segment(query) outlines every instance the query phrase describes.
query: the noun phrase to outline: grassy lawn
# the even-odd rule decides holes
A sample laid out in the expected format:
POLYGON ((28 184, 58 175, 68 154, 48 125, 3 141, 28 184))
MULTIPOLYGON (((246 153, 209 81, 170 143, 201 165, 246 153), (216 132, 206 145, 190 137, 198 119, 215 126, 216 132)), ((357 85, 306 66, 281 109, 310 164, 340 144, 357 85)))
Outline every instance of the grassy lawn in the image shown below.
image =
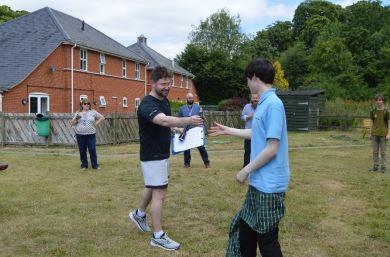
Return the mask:
MULTIPOLYGON (((208 143, 211 167, 204 170, 198 151, 192 151, 192 167, 188 170, 183 169, 183 155, 171 157, 171 175, 163 222, 164 227, 171 237, 181 243, 181 249, 176 252, 167 252, 149 245, 150 235, 141 233, 127 218, 128 212, 138 206, 143 183, 138 157, 138 144, 114 146, 98 146, 98 156, 103 170, 80 172, 77 148, 64 148, 12 147, 0 148, 0 162, 10 163, 9 169, 0 173, 0 256, 132 256, 136 257, 173 256, 224 256, 230 220, 241 206, 247 187, 235 183, 234 178, 243 163, 243 140, 228 137, 209 138, 208 143)), ((390 174, 368 173, 371 163, 369 140, 361 138, 361 133, 345 132, 314 132, 310 133, 289 133, 291 180, 286 202, 287 214, 280 226, 281 246, 286 257, 390 257, 390 174)))

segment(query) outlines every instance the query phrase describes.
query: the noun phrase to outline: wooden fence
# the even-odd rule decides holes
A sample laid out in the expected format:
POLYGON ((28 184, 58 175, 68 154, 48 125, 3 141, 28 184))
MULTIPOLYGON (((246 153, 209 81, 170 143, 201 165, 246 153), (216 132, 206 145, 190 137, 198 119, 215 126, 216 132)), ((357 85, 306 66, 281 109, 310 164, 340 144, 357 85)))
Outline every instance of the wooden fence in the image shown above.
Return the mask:
MULTIPOLYGON (((51 145, 72 146, 76 145, 76 140, 74 128, 69 124, 73 114, 65 113, 54 113, 49 115, 50 123, 50 133, 48 137, 42 137, 37 134, 37 121, 35 115, 31 114, 11 113, 0 113, 0 142, 1 146, 10 145, 40 145, 47 146, 51 145)), ((139 140, 138 127, 138 121, 135 113, 123 114, 114 113, 105 115, 105 122, 97 127, 97 144, 101 145, 108 144, 116 144, 132 142, 139 140)), ((238 128, 243 128, 243 123, 240 119, 240 112, 203 111, 204 117, 207 129, 215 122, 238 128)))

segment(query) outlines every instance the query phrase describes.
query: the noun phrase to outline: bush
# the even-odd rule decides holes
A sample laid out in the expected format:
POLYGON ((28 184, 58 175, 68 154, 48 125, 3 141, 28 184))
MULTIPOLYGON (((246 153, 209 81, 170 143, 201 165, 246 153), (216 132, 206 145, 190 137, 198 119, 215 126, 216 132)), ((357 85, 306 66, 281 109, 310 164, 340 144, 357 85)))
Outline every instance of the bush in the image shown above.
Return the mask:
POLYGON ((320 127, 342 127, 347 128, 353 126, 358 126, 362 119, 356 119, 356 116, 364 117, 368 117, 370 111, 373 107, 373 101, 360 101, 360 102, 349 100, 345 100, 338 98, 332 101, 326 101, 325 106, 325 110, 322 116, 332 116, 330 117, 325 117, 321 118, 320 123, 320 127))
POLYGON ((179 110, 179 108, 185 104, 184 102, 180 101, 176 101, 172 100, 174 101, 168 101, 170 102, 171 110, 174 114, 175 113, 179 110))
POLYGON ((245 97, 239 97, 237 96, 232 98, 221 100, 218 104, 218 110, 223 111, 241 111, 245 105, 246 104, 249 102, 247 98, 245 97))

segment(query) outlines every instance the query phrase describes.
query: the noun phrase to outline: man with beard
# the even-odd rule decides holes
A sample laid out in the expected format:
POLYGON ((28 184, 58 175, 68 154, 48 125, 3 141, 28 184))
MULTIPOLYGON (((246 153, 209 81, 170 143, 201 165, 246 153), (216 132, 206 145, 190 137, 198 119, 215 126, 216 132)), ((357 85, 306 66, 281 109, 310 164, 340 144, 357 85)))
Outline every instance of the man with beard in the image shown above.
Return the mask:
POLYGON ((153 228, 153 233, 150 244, 166 250, 179 250, 180 244, 169 238, 162 228, 161 220, 162 218, 162 208, 167 192, 169 172, 169 163, 168 159, 170 154, 171 127, 184 127, 188 125, 192 125, 199 126, 203 124, 203 120, 200 116, 195 116, 180 118, 172 116, 169 102, 167 98, 172 82, 172 74, 165 67, 156 67, 152 72, 152 89, 149 95, 145 96, 139 107, 137 112, 139 125, 141 167, 144 179, 145 188, 142 194, 139 208, 129 213, 129 219, 133 221, 141 231, 146 232, 151 231, 146 221, 146 208, 150 204, 150 209, 153 228))
MULTIPOLYGON (((192 93, 188 93, 186 96, 187 101, 187 105, 185 105, 181 106, 178 112, 177 116, 180 117, 189 117, 197 115, 199 115, 201 110, 200 106, 198 104, 194 104, 194 97, 192 93)), ((210 162, 208 158, 208 154, 204 146, 199 146, 198 149, 202 159, 205 167, 208 168, 210 164, 210 162)), ((190 148, 189 150, 184 151, 184 167, 186 168, 190 168, 191 156, 190 148)))

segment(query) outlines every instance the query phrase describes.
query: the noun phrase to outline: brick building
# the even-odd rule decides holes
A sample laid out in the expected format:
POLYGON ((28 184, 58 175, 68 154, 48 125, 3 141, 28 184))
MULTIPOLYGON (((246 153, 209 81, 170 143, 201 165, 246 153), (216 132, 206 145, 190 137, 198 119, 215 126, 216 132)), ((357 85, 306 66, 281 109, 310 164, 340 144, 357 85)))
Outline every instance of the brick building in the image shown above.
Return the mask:
MULTIPOLYGON (((195 86, 193 85, 193 81, 194 75, 180 66, 172 60, 169 59, 157 52, 147 45, 147 39, 144 35, 140 35, 137 39, 137 42, 127 47, 130 51, 131 50, 136 53, 140 56, 144 58, 148 63, 146 67, 147 71, 151 71, 157 66, 161 66, 165 67, 173 72, 174 76, 173 81, 173 85, 170 91, 169 96, 169 100, 181 101, 185 101, 185 97, 188 92, 194 93, 194 100, 199 101, 196 90, 195 86)), ((150 93, 152 83, 151 76, 151 72, 147 72, 147 89, 150 93)))
MULTIPOLYGON (((50 8, 46 7, 0 25, 0 112, 27 113, 66 112, 73 112, 77 110, 81 99, 87 97, 93 104, 93 108, 102 113, 119 112, 133 112, 144 96, 150 90, 147 81, 148 61, 142 56, 127 48, 81 20, 50 8)), ((182 93, 173 93, 173 97, 183 99, 186 93, 184 89, 182 93)), ((175 76, 175 81, 181 79, 175 76)))

